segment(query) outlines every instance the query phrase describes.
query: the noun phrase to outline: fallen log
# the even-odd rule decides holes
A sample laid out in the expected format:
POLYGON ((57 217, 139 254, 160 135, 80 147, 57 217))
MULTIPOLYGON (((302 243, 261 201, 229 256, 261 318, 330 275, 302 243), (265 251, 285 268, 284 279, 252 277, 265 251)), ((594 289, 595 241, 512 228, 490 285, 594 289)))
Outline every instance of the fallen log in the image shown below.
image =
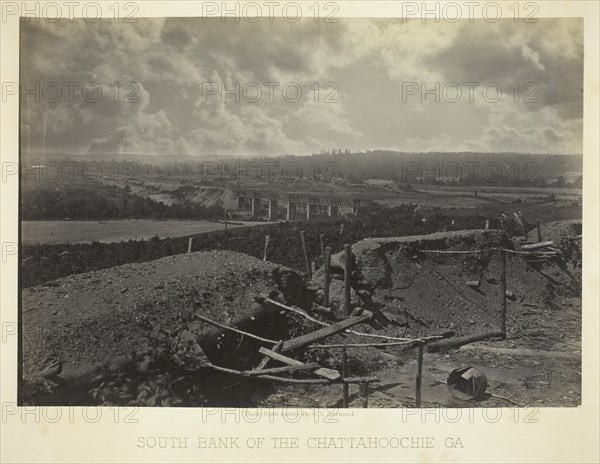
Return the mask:
MULTIPOLYGON (((263 295, 257 297, 257 301, 264 301, 283 310, 293 312, 324 327, 331 327, 331 325, 313 318, 302 310, 290 307, 269 298, 263 295)), ((386 335, 364 333, 346 329, 345 332, 360 336, 392 340, 396 341, 413 340, 404 338, 385 336, 386 335)), ((399 323, 403 322, 400 316, 393 315, 395 322, 399 323)), ((428 325, 411 315, 414 319, 429 329, 429 325, 428 325)), ((384 316, 390 319, 390 314, 383 312, 384 316)), ((327 307, 328 312, 331 311, 327 307)), ((407 315, 408 311, 406 311, 407 315)))
POLYGON ((314 370, 320 368, 319 363, 314 362, 297 365, 291 365, 280 367, 264 369, 259 369, 248 371, 244 371, 249 375, 254 376, 258 376, 268 374, 280 373, 305 370, 314 370))
POLYGON ((531 250, 535 249, 542 248, 554 245, 553 241, 545 241, 547 242, 543 242, 532 244, 522 245, 521 248, 523 250, 531 250))
POLYGON ((495 331, 491 332, 487 332, 474 335, 453 338, 439 341, 440 342, 434 342, 428 345, 428 352, 435 352, 448 349, 453 348, 459 347, 463 345, 492 338, 502 338, 504 334, 500 331, 495 331))
POLYGON ((281 352, 283 353, 301 348, 328 337, 343 331, 352 326, 365 322, 370 319, 369 315, 365 316, 356 316, 350 317, 344 320, 318 330, 284 342, 281 348, 281 352))
POLYGON ((516 349, 493 347, 477 345, 473 345, 471 346, 464 346, 460 348, 461 350, 480 351, 510 356, 532 357, 543 358, 565 359, 572 360, 581 360, 581 353, 562 352, 552 351, 546 351, 523 349, 516 349))
MULTIPOLYGON (((306 364, 294 359, 286 356, 276 352, 263 347, 259 348, 259 352, 273 359, 281 362, 290 366, 303 366, 306 364)), ((329 380, 338 380, 341 376, 339 372, 333 369, 324 368, 320 367, 314 371, 315 374, 321 377, 325 378, 329 380)))

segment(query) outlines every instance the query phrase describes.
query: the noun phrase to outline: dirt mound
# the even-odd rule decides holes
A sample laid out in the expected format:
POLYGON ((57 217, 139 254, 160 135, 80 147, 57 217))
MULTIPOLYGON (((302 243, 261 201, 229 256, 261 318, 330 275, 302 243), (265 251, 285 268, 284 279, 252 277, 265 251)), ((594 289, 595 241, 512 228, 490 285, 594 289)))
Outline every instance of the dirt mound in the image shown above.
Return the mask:
MULTIPOLYGON (((181 311, 192 308, 208 318, 225 323, 243 311, 247 311, 257 294, 278 288, 285 290, 286 283, 292 282, 294 287, 304 288, 302 280, 294 271, 239 253, 227 251, 214 251, 178 255, 144 263, 128 264, 109 269, 69 276, 43 285, 24 289, 22 294, 24 378, 28 378, 40 371, 44 360, 51 356, 62 359, 65 372, 108 360, 141 349, 146 341, 143 323, 149 320, 159 321, 166 329, 176 328, 181 311)), ((206 328, 205 324, 195 321, 190 324, 190 330, 199 331, 206 328)), ((291 300, 302 298, 301 293, 289 296, 291 300)))
POLYGON ((206 207, 220 206, 226 209, 233 209, 237 208, 237 201, 232 190, 212 187, 202 187, 192 190, 194 191, 185 195, 185 200, 190 202, 199 204, 206 207))
MULTIPOLYGON (((500 329, 501 299, 500 285, 501 279, 501 253, 490 248, 512 248, 512 244, 501 230, 473 230, 437 233, 428 235, 391 238, 366 239, 354 244, 352 248, 361 277, 372 293, 369 305, 353 291, 353 306, 373 306, 398 315, 407 315, 408 329, 391 328, 394 334, 423 335, 440 333, 450 330, 459 335, 464 335, 500 329), (449 254, 444 251, 491 250, 483 253, 449 254), (478 281, 480 285, 476 289, 467 285, 467 281, 478 281), (443 253, 428 253, 424 250, 441 250, 443 253)), ((521 256, 507 253, 507 289, 512 297, 508 301, 508 311, 511 318, 518 322, 518 316, 522 308, 547 306, 562 285, 553 274, 564 274, 563 270, 550 262, 541 269, 532 268, 521 256)), ((344 296, 343 281, 334 279, 331 286, 330 301, 341 314, 344 296)), ((324 270, 318 269, 313 278, 316 287, 322 287, 324 270)), ((342 252, 332 256, 332 263, 343 262, 342 252)), ((516 323, 511 325, 513 332, 522 328, 516 323)))
MULTIPOLYGON (((541 224, 540 228, 543 241, 553 241, 556 245, 560 246, 565 240, 569 240, 576 236, 581 235, 582 231, 582 221, 578 219, 574 220, 557 221, 541 224)), ((528 233, 528 239, 534 243, 538 240, 537 232, 536 228, 528 233)))

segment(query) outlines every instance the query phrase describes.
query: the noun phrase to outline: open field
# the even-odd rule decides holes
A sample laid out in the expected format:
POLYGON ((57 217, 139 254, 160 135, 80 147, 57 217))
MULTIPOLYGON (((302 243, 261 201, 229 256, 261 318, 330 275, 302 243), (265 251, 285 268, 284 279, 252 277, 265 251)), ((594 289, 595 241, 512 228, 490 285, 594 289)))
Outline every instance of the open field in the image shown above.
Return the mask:
MULTIPOLYGON (((132 240, 147 240, 153 237, 166 238, 200 234, 224 229, 224 224, 212 221, 162 220, 108 220, 104 221, 22 221, 22 243, 27 244, 88 243, 95 242, 108 243, 132 240)), ((228 224, 228 228, 236 228, 266 224, 263 222, 246 222, 242 223, 236 221, 228 224)))

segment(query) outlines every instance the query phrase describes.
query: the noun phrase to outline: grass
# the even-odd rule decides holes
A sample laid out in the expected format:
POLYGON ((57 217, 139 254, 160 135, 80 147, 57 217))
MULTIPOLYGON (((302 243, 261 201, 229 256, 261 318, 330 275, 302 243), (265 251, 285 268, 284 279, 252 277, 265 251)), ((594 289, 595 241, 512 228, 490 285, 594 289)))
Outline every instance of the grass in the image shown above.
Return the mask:
MULTIPOLYGON (((224 230, 224 225, 218 222, 197 220, 108 220, 104 221, 22 221, 22 243, 27 244, 89 243, 94 242, 106 243, 132 240, 146 240, 156 236, 160 238, 188 236, 220 230, 224 230)), ((236 228, 244 226, 237 224, 229 224, 228 228, 236 228)))

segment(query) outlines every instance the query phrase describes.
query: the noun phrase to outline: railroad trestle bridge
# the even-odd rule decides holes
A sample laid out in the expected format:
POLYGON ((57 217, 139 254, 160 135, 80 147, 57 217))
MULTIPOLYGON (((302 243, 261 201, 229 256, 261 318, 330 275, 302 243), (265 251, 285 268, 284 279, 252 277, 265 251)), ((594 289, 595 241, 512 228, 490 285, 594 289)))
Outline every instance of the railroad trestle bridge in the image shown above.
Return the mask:
POLYGON ((310 194, 291 192, 282 192, 251 190, 235 191, 238 202, 238 209, 245 209, 250 202, 253 217, 257 216, 261 213, 262 202, 268 202, 268 216, 269 220, 276 220, 278 208, 280 203, 285 204, 286 212, 286 220, 293 220, 296 216, 299 209, 308 221, 321 211, 325 210, 325 213, 329 216, 338 216, 340 213, 340 208, 350 211, 354 214, 358 213, 359 208, 366 206, 372 202, 368 200, 323 194, 310 194))

